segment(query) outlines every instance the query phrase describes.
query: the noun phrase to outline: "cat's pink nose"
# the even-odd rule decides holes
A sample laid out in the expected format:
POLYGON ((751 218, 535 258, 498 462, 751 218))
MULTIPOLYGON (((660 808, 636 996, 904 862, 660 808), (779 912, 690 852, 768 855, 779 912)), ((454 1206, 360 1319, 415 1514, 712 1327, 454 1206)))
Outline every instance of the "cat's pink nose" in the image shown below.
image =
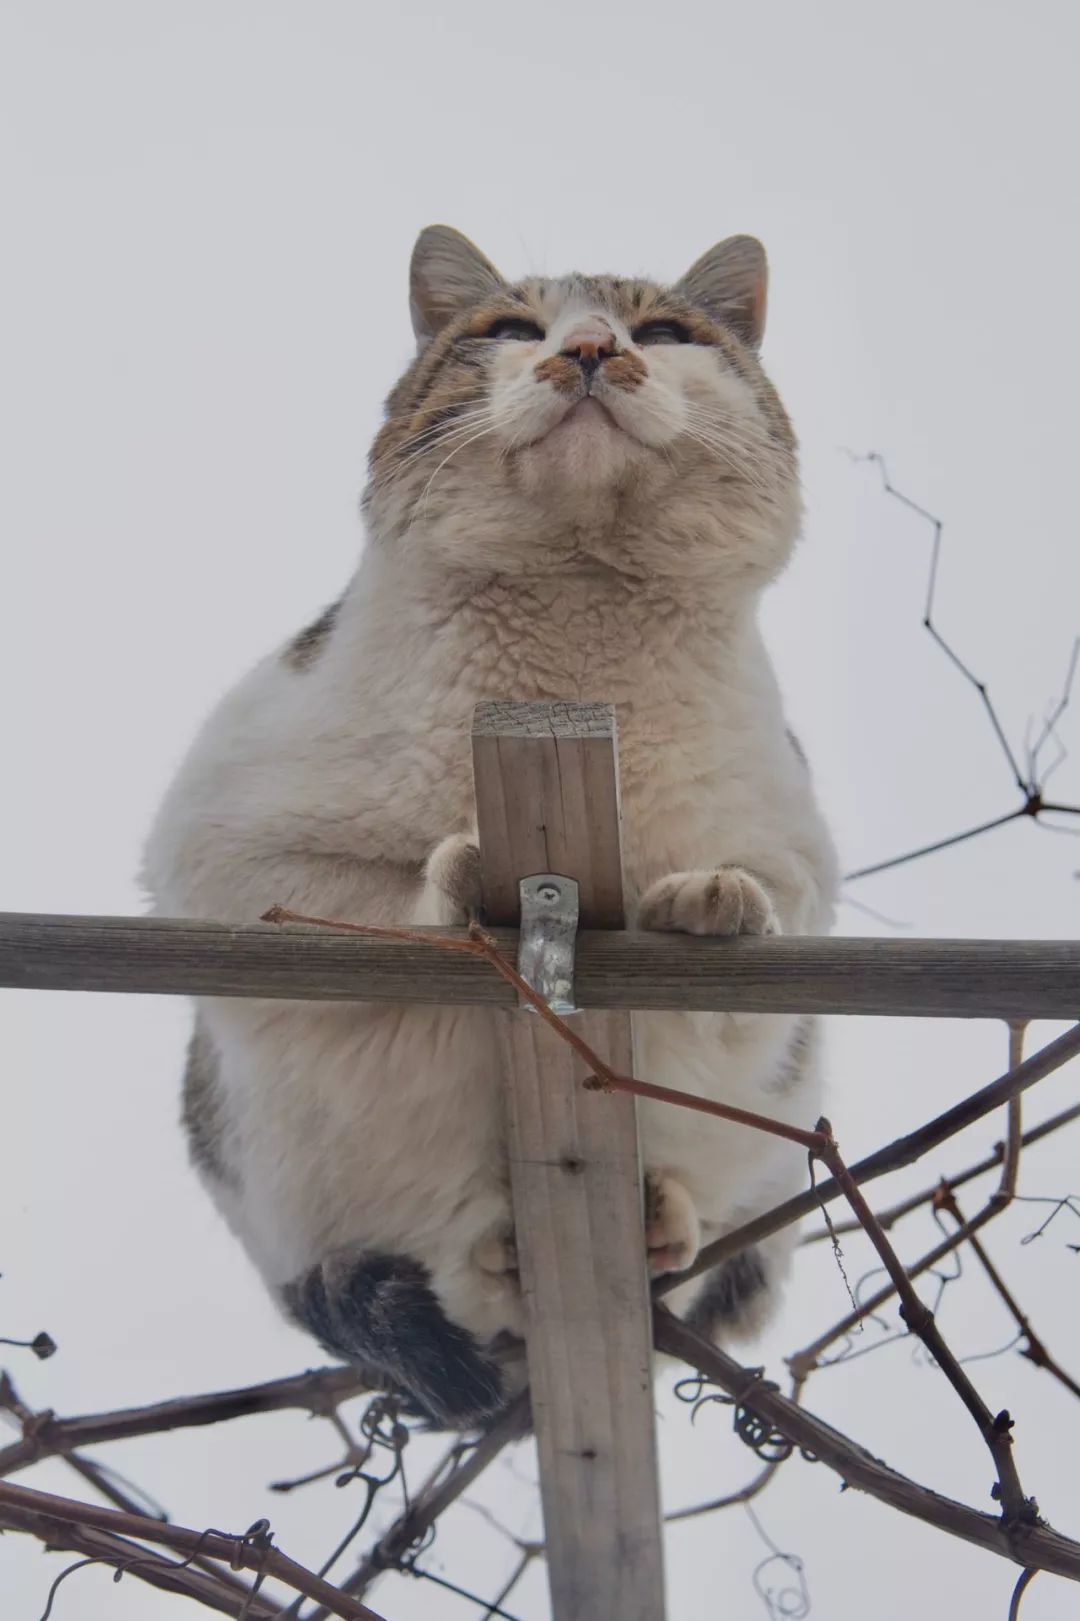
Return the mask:
POLYGON ((562 355, 575 360, 588 377, 596 372, 602 362, 614 354, 616 349, 615 335, 608 324, 597 317, 591 317, 576 324, 567 336, 561 350, 562 355))

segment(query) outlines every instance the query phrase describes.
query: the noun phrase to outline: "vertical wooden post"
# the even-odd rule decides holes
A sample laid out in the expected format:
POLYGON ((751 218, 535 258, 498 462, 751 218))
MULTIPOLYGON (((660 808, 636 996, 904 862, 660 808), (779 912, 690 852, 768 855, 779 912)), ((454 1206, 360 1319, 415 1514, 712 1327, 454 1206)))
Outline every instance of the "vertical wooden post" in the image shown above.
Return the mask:
MULTIPOLYGON (((585 1091, 581 1060, 532 1013, 505 1015, 509 1154, 518 1253, 526 1311, 528 1354, 554 1621, 664 1621, 664 1600, 651 1359, 651 1332, 635 1103, 632 1097, 585 1091)), ((478 706, 472 736, 484 907, 492 925, 519 921, 519 881, 542 871, 576 879, 582 927, 616 929, 623 926, 616 739, 612 705, 496 702, 478 706)), ((630 1014, 596 1011, 573 1015, 576 1027, 617 1069, 632 1068, 630 1014)))

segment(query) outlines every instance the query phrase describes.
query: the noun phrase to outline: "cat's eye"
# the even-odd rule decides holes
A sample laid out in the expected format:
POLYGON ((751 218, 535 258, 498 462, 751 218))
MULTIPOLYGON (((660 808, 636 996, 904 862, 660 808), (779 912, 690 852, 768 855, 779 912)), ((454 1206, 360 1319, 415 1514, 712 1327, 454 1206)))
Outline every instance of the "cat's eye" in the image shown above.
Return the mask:
POLYGON ((692 341, 689 331, 683 324, 675 320, 653 320, 644 323, 635 329, 632 335, 634 342, 640 346, 663 344, 686 344, 692 341))
POLYGON ((484 336, 490 339, 506 339, 520 341, 541 341, 545 335, 543 331, 535 322, 523 318, 505 317, 497 320, 489 327, 484 336))

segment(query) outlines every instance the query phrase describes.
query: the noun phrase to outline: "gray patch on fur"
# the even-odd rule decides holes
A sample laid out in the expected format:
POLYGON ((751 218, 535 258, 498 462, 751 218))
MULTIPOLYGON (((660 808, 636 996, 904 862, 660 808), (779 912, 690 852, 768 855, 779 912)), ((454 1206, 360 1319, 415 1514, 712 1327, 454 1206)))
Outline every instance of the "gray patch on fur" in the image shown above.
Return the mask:
POLYGON ((751 1247, 733 1255, 707 1276, 704 1286, 687 1318, 688 1325, 710 1339, 739 1324, 749 1304, 769 1286, 767 1272, 759 1248, 751 1247))
POLYGON ((190 1158, 199 1171, 228 1185, 236 1185, 236 1176, 229 1164, 225 1149, 226 1118, 218 1074, 218 1056, 205 1029, 197 1021, 188 1048, 182 1087, 182 1122, 187 1135, 190 1158))
POLYGON ((341 608, 340 599, 326 608, 318 618, 302 630, 288 646, 282 656, 283 663, 298 671, 306 670, 318 659, 333 630, 341 608))
POLYGON ((767 1090, 772 1093, 783 1095, 795 1089, 802 1080, 815 1048, 817 1029, 817 1021, 811 1014, 798 1018, 786 1051, 776 1072, 768 1084, 767 1090))

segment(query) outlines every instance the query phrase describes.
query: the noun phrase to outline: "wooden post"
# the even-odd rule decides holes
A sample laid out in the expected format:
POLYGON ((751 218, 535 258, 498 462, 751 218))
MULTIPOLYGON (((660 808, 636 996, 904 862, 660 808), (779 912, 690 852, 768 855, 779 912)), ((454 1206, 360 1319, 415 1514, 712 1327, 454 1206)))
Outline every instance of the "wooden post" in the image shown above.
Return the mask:
MULTIPOLYGON (((580 1085, 585 1069, 569 1048, 532 1013, 514 1012, 505 1017, 509 1155, 518 1253, 525 1305, 532 1404, 539 1454, 553 1621, 664 1621, 664 1599, 651 1360, 651 1331, 635 1103, 631 1097, 587 1091, 580 1085)), ((620 929, 623 925, 615 715, 608 704, 535 704, 500 702, 479 705, 472 734, 484 906, 490 923, 513 925, 519 918, 519 880, 543 871, 577 880, 582 927, 620 929)), ((584 1037, 619 1070, 632 1068, 630 1014, 596 1011, 572 1016, 584 1037)))

